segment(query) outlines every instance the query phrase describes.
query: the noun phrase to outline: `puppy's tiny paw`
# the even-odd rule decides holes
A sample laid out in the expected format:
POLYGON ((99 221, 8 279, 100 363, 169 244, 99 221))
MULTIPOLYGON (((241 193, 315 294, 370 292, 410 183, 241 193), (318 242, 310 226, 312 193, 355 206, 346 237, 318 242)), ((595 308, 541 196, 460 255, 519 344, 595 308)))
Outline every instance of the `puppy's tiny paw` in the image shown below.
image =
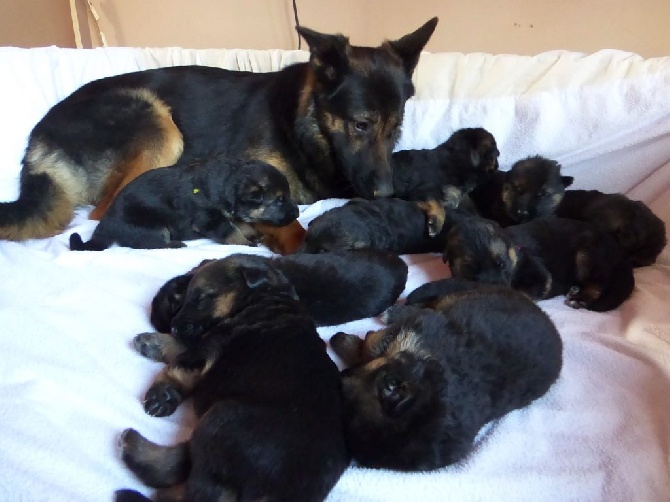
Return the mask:
POLYGON ((135 336, 133 340, 133 346, 137 352, 138 352, 143 356, 151 360, 159 362, 163 361, 163 351, 156 333, 146 332, 135 336))
POLYGON ((158 382, 151 386, 147 392, 144 399, 143 404, 145 412, 151 416, 160 417, 168 416, 174 413, 174 412, 183 399, 180 392, 171 385, 165 382, 158 382))

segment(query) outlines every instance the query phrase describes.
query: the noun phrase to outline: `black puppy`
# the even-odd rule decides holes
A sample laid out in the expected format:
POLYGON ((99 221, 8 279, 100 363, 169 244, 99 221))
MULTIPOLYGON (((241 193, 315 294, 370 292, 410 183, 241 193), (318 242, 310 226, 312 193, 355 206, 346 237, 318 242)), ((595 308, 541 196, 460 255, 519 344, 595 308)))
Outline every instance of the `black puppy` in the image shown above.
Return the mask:
MULTIPOLYGON (((266 260, 285 275, 294 287, 298 296, 317 326, 337 325, 354 320, 375 316, 393 304, 404 289, 408 272, 407 264, 394 253, 371 249, 343 250, 315 255, 303 254, 273 258, 256 257, 260 260, 266 260)), ((153 326, 160 332, 169 334, 172 330, 172 321, 182 305, 188 284, 199 268, 214 260, 207 260, 189 272, 167 281, 153 298, 150 318, 153 326)), ((181 342, 189 343, 188 339, 181 342)))
POLYGON ((420 202, 427 215, 429 235, 435 236, 441 230, 444 219, 443 201, 449 207, 454 208, 458 206, 463 196, 488 179, 498 168, 498 159, 499 153, 495 139, 491 133, 482 128, 464 128, 456 131, 443 143, 432 149, 398 151, 392 154, 394 196, 402 199, 420 202))
POLYGON ((370 200, 355 199, 342 206, 330 209, 317 217, 309 223, 301 251, 309 253, 317 253, 341 249, 371 248, 388 250, 400 254, 435 252, 441 251, 444 243, 443 239, 447 225, 443 216, 440 233, 431 237, 427 227, 425 213, 417 203, 395 198, 370 200))
POLYGON ((364 466, 412 471, 436 469, 460 461, 472 450, 474 440, 481 427, 515 409, 523 407, 545 394, 559 375, 562 365, 562 343, 558 332, 548 316, 523 294, 502 286, 465 284, 454 280, 440 282, 438 293, 434 287, 429 301, 403 307, 391 307, 385 317, 390 326, 378 331, 368 333, 364 341, 356 336, 339 333, 330 338, 331 347, 350 367, 342 372, 347 443, 355 461, 364 466))
MULTIPOLYGON (((221 500, 227 497, 237 500, 272 500, 319 501, 325 498, 349 463, 344 434, 340 382, 338 369, 329 357, 313 323, 286 278, 266 260, 247 255, 235 255, 202 265, 190 281, 173 327, 176 334, 198 339, 199 343, 175 352, 175 340, 169 335, 139 335, 160 360, 175 357, 148 390, 144 400, 145 411, 156 416, 170 415, 186 396, 192 395, 199 420, 189 441, 173 446, 158 446, 130 428, 122 435, 122 457, 127 466, 147 485, 165 489, 185 482, 184 500, 221 500), (163 344, 167 339, 167 354, 163 344)), ((125 490, 117 493, 117 500, 131 500, 138 493, 125 490)))
POLYGON ((663 221, 650 210, 643 202, 632 200, 622 194, 609 194, 594 190, 570 190, 565 192, 563 199, 556 209, 555 216, 587 221, 601 228, 614 236, 634 267, 652 265, 667 243, 666 230, 663 221))
POLYGON ((495 221, 504 227, 525 222, 538 217, 544 217, 552 215, 562 200, 566 187, 572 184, 574 177, 562 176, 560 172, 561 166, 558 162, 539 156, 534 156, 516 162, 508 172, 497 171, 486 182, 481 184, 469 193, 469 198, 478 214, 484 217, 495 221))
POLYGON ((633 271, 621 248, 612 236, 593 225, 585 222, 561 218, 539 218, 523 224, 502 228, 494 222, 473 216, 466 225, 455 224, 448 236, 443 259, 449 262, 453 276, 466 279, 506 285, 524 292, 534 299, 538 300, 566 294, 566 303, 572 307, 601 311, 613 310, 629 297, 634 287, 633 271))
POLYGON ((115 243, 124 246, 146 249, 184 247, 183 240, 207 237, 221 243, 254 244, 259 236, 247 223, 262 222, 282 227, 296 219, 299 213, 298 207, 291 199, 289 185, 284 175, 268 164, 258 161, 233 160, 217 155, 195 164, 180 164, 143 173, 122 189, 94 231, 90 241, 84 244, 78 232, 70 236, 71 250, 103 250, 115 243))

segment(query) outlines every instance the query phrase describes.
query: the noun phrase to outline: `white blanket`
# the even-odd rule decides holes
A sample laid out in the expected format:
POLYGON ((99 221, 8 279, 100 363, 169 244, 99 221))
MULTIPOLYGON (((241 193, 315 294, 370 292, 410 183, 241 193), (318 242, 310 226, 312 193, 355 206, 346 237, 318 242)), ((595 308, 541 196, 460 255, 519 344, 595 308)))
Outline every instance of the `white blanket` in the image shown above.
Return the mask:
MULTIPOLYGON (((131 487, 150 493, 122 464, 115 445, 121 430, 133 426, 155 442, 171 443, 188 437, 195 420, 188 404, 170 418, 151 418, 142 411, 141 397, 162 365, 141 358, 129 345, 133 335, 150 329, 148 310, 151 299, 162 283, 203 260, 236 252, 271 254, 267 249, 216 245, 206 240, 194 241, 185 249, 145 251, 117 247, 101 252, 69 252, 67 235, 75 230, 87 238, 95 227, 83 207, 63 235, 24 243, 0 242, 0 501, 110 501, 115 488, 131 487)), ((558 298, 540 303, 558 326, 565 344, 565 362, 561 377, 544 398, 497 421, 481 433, 476 450, 461 464, 430 473, 407 474, 350 467, 330 495, 329 502, 547 500, 592 501, 666 501, 670 495, 670 252, 667 247, 656 265, 635 270, 636 286, 633 296, 618 309, 607 314, 572 310, 558 298)), ((628 53, 605 51, 590 55, 554 51, 534 57, 448 54, 424 54, 416 72, 417 95, 408 104, 399 148, 432 148, 459 127, 484 126, 498 138, 503 169, 525 155, 542 154, 563 162, 565 174, 576 177, 575 187, 623 193, 644 201, 667 223, 670 219, 670 58, 645 60, 628 53)), ((197 63, 266 72, 306 58, 305 52, 156 49, 99 49, 84 51, 50 48, 32 50, 0 48, 0 139, 0 201, 17 197, 20 162, 30 129, 54 103, 88 80, 116 73, 167 65, 197 63)), ((411 270, 403 296, 424 282, 449 276, 448 269, 435 254, 405 256, 411 270)), ((324 339, 339 330, 362 334, 379 324, 368 319, 319 330, 324 339)), ((341 201, 331 200, 301 208, 302 224, 341 201)))

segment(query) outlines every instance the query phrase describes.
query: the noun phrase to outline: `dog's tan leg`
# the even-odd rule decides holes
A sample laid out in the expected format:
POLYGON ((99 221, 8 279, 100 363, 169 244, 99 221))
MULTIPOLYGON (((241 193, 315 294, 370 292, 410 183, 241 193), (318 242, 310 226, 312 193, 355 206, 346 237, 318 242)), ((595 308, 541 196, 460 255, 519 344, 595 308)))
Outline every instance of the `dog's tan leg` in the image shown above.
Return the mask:
POLYGON ((168 364, 172 364, 177 358, 181 354, 186 350, 185 346, 175 339, 171 334, 155 332, 147 332, 136 335, 133 341, 134 348, 143 356, 151 360, 168 364))
POLYGON ((133 145, 129 145, 128 152, 110 174, 100 195, 99 200, 89 216, 90 219, 101 219, 104 215, 118 193, 129 183, 141 174, 152 169, 173 165, 180 157, 183 151, 184 144, 182 135, 172 118, 169 107, 148 90, 131 91, 150 104, 152 108, 155 129, 148 130, 144 136, 137 138, 133 145))

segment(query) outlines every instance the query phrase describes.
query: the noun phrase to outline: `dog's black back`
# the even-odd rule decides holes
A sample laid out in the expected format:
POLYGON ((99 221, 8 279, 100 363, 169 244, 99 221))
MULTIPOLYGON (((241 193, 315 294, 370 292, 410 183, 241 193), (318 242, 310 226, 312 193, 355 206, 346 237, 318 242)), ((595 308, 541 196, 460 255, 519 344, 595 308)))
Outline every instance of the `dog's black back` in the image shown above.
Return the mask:
POLYGON ((556 216, 587 221, 601 228, 614 236, 623 249, 634 267, 652 265, 667 243, 666 230, 663 221, 650 210, 643 202, 632 200, 622 194, 609 194, 593 190, 568 190, 565 194, 561 203, 556 210, 556 216))
POLYGON ((358 319, 368 318, 379 314, 394 303, 405 288, 408 270, 404 261, 395 254, 387 251, 370 249, 336 251, 318 254, 299 254, 272 259, 273 265, 284 273, 294 287, 300 299, 317 325, 336 325, 358 319))
POLYGON ((538 217, 546 217, 552 215, 562 200, 565 188, 573 182, 573 178, 569 176, 562 176, 560 171, 561 165, 556 161, 539 156, 535 156, 517 161, 508 172, 498 171, 486 181, 472 191, 469 196, 478 214, 488 219, 494 220, 503 227, 525 222, 538 217))
MULTIPOLYGON (((523 294, 501 286, 460 284, 455 288, 443 280, 441 293, 431 297, 432 303, 393 308, 386 316, 389 326, 373 336, 379 336, 377 357, 342 372, 346 411, 347 440, 354 459, 363 466, 405 470, 429 470, 458 462, 472 450, 474 439, 482 426, 512 410, 525 406, 544 394, 558 377, 562 366, 562 343, 557 330, 546 314, 523 294)), ((337 334, 331 341, 337 354, 338 343, 345 340, 337 334)))
POLYGON ((429 237, 425 213, 413 202, 395 198, 387 198, 372 200, 353 200, 340 207, 330 209, 310 222, 307 229, 303 249, 306 253, 316 253, 341 249, 371 248, 392 251, 399 254, 420 253, 441 250, 442 235, 429 237))

